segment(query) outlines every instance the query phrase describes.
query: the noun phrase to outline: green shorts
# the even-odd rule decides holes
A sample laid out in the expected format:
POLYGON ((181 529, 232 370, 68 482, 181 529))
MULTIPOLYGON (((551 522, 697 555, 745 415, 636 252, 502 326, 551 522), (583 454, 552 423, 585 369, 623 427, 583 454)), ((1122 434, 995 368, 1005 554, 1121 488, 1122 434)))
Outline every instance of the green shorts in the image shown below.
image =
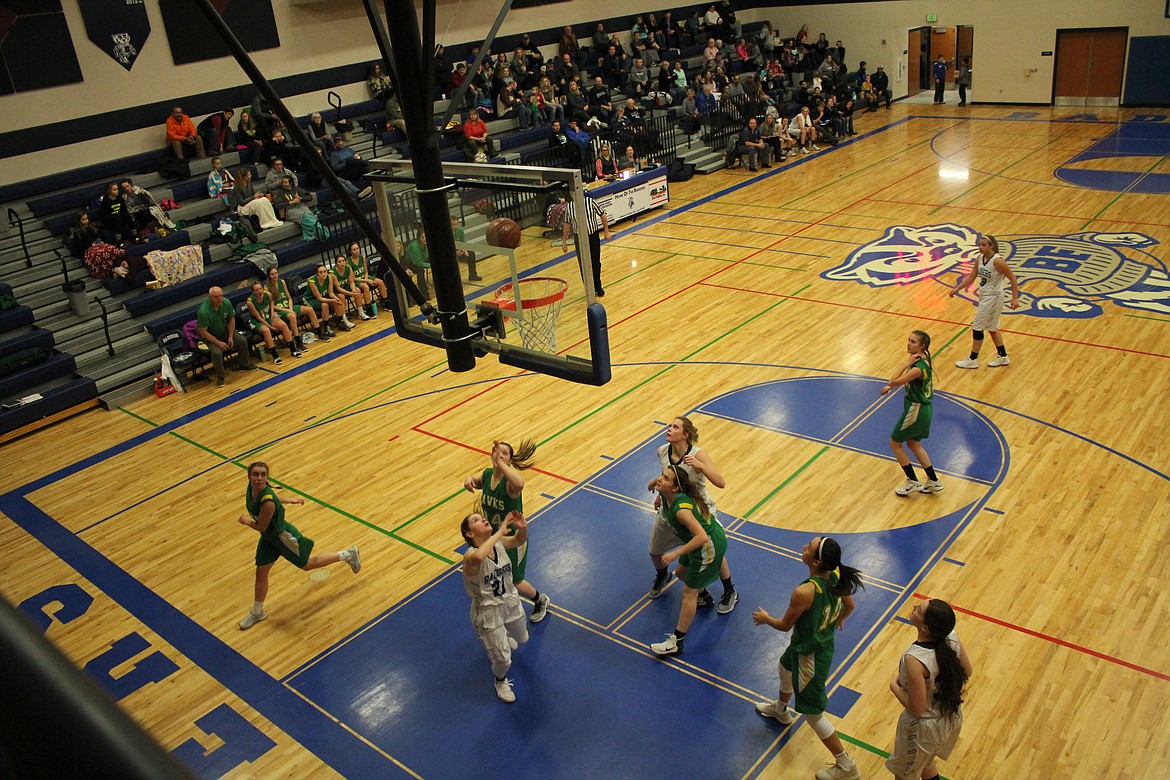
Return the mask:
POLYGON ((709 530, 710 548, 707 552, 707 562, 704 566, 704 551, 702 547, 689 553, 685 553, 679 557, 678 561, 680 565, 686 568, 686 573, 683 579, 685 585, 690 588, 701 589, 711 584, 718 578, 727 547, 725 531, 718 522, 713 522, 709 530))
POLYGON ((891 439, 897 442, 904 442, 908 440, 923 440, 929 437, 932 414, 932 403, 914 403, 907 401, 904 405, 904 411, 895 426, 891 435, 891 439))
POLYGON ((276 308, 277 315, 283 318, 289 313, 294 313, 298 318, 302 313, 304 306, 296 304, 292 304, 291 309, 276 308))
POLYGON ((512 578, 514 583, 524 582, 525 576, 528 547, 527 541, 525 543, 517 547, 511 548, 507 548, 506 552, 512 565, 512 578))
POLYGON ((307 305, 311 307, 315 312, 320 313, 322 308, 322 302, 314 298, 306 297, 307 305))
POLYGON ((298 568, 303 568, 307 563, 311 555, 314 544, 313 540, 304 536, 291 523, 285 522, 284 529, 281 533, 279 539, 274 539, 262 534, 256 548, 255 560, 256 566, 265 566, 274 563, 278 558, 283 557, 298 568))
POLYGON ((795 693, 793 707, 797 712, 808 715, 824 713, 827 703, 825 686, 832 665, 833 648, 823 649, 813 654, 797 654, 790 645, 781 657, 779 664, 791 673, 795 693))

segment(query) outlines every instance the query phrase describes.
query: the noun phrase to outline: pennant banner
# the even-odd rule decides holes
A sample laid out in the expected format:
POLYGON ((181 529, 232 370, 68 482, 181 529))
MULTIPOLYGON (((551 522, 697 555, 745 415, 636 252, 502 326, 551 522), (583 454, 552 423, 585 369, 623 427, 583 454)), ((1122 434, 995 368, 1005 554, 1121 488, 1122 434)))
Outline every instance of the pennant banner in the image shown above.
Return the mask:
POLYGON ((144 0, 84 0, 80 6, 89 40, 104 51, 128 71, 132 68, 151 31, 144 0))

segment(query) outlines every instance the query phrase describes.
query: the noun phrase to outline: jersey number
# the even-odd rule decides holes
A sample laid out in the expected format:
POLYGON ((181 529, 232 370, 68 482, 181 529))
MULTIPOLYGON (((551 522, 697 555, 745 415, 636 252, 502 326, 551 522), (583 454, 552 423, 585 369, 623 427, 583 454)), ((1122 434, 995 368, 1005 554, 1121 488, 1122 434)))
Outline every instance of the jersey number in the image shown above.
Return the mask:
POLYGON ((842 602, 838 600, 833 605, 828 606, 824 609, 821 623, 818 628, 818 632, 823 632, 836 623, 840 615, 842 608, 842 602))

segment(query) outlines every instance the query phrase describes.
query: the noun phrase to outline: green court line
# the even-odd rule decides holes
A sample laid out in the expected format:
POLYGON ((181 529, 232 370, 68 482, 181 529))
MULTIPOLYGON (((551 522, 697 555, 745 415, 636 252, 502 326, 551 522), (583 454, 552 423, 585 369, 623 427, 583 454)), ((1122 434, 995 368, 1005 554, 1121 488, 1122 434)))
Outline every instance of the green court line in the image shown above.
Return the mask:
POLYGON ((755 505, 748 510, 743 516, 744 521, 750 519, 756 512, 793 481, 826 452, 831 448, 827 444, 815 454, 755 505))
POLYGON ((372 394, 321 418, 313 423, 309 428, 314 428, 337 416, 342 414, 407 382, 447 364, 445 359, 420 370, 412 375, 408 376, 397 382, 372 394))
POLYGON ((1065 140, 1065 136, 1057 136, 1039 148, 1031 150, 1026 154, 995 172, 986 174, 986 178, 967 188, 962 192, 931 210, 928 214, 932 215, 949 206, 958 200, 967 196, 979 188, 995 180, 1013 167, 1027 160, 1036 153, 1059 141, 1065 140))
MULTIPOLYGON (((890 753, 839 731, 837 731, 838 736, 844 741, 849 743, 866 751, 877 755, 883 758, 889 758, 890 753)), ((948 780, 948 778, 940 774, 938 776, 939 780, 948 780)))
POLYGON ((933 353, 936 356, 940 354, 953 344, 960 337, 970 329, 966 327, 963 327, 948 341, 941 347, 933 353))
MULTIPOLYGON (((270 477, 270 482, 314 503, 345 517, 439 560, 452 565, 455 561, 428 549, 396 534, 397 530, 414 521, 417 517, 392 530, 388 530, 346 511, 280 480, 270 477)), ((173 431, 168 434, 188 444, 204 451, 227 463, 234 465, 243 470, 247 471, 247 465, 236 459, 231 458, 173 431)), ((156 423, 123 408, 119 407, 126 414, 154 427, 159 427, 156 423)))
MULTIPOLYGON (((1119 200, 1125 195, 1132 194, 1129 190, 1119 192, 1092 217, 1081 226, 1080 230, 1086 230, 1099 218, 1119 200)), ((1160 167, 1170 158, 1170 155, 1164 155, 1152 163, 1143 174, 1148 174, 1160 167)))
POLYGON ((1155 317, 1143 315, 1131 314, 1127 313, 1122 316, 1156 321, 1163 322, 1170 322, 1170 319, 1166 318, 1155 317))
POLYGON ((392 533, 396 533, 402 529, 434 511, 445 504, 453 500, 467 491, 460 489, 410 518, 392 529, 392 533))
POLYGON ((118 406, 118 410, 133 418, 138 420, 152 427, 158 427, 160 425, 142 416, 128 410, 124 407, 118 406))

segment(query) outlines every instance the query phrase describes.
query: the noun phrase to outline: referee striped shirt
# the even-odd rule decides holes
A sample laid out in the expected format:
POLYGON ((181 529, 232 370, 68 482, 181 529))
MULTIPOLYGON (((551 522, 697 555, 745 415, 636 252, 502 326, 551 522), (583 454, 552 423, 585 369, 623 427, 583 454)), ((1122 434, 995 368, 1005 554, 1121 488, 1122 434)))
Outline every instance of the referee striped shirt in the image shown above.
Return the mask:
MULTIPOLYGON (((586 195, 584 198, 586 204, 587 218, 590 235, 599 233, 604 229, 603 220, 604 213, 601 208, 594 199, 586 195)), ((567 205, 565 216, 565 220, 571 224, 576 231, 576 225, 575 204, 571 199, 567 205)))

